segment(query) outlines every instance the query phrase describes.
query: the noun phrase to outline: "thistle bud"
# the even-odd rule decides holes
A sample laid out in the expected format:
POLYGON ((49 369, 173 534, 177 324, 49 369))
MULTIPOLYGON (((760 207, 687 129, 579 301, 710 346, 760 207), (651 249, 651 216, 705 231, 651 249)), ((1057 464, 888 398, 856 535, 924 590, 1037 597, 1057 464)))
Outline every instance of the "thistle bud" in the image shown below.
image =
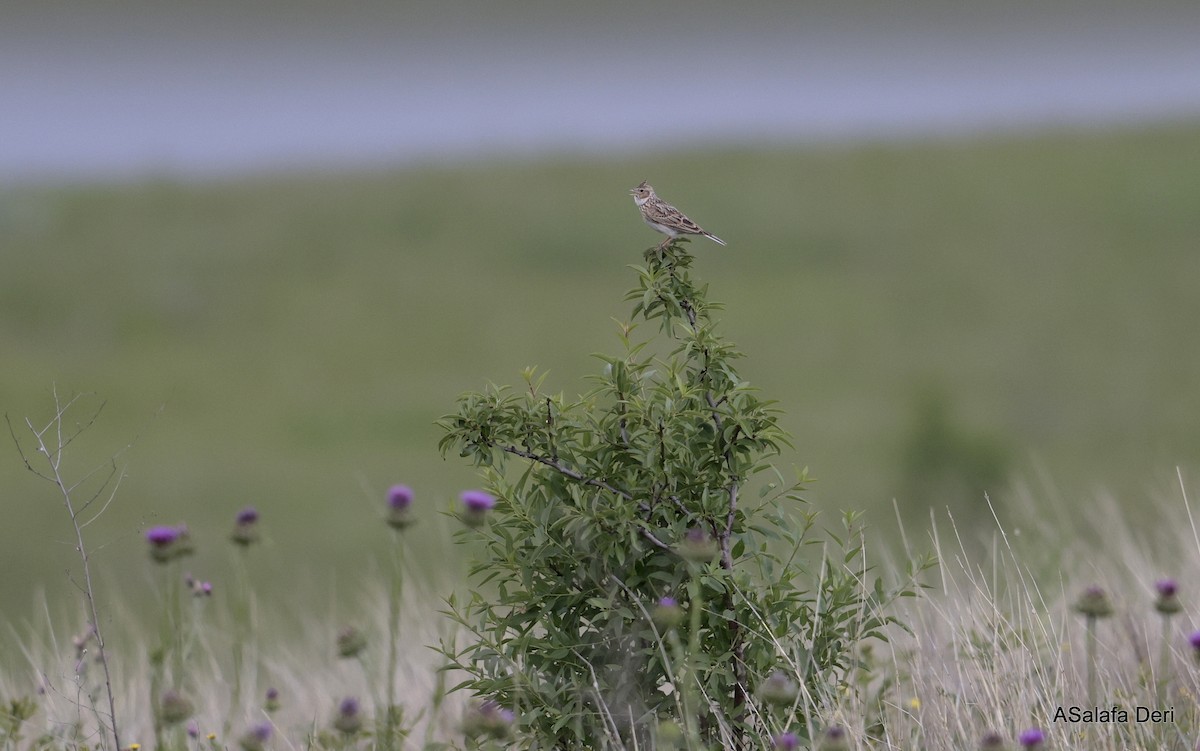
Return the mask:
POLYGON ((1100 586, 1089 586, 1081 595, 1074 605, 1076 611, 1090 618, 1103 618, 1111 615, 1113 611, 1111 603, 1107 595, 1100 586))
POLYGON ((679 625, 684 620, 684 611, 673 597, 662 597, 651 612, 651 617, 656 626, 662 629, 668 630, 679 625))
POLYGON ((781 671, 776 670, 759 686, 758 695, 765 702, 776 705, 790 705, 796 700, 799 690, 795 681, 781 671))
POLYGON ((677 748, 683 743, 685 738, 683 731, 676 722, 669 720, 663 720, 658 723, 656 730, 657 747, 662 748, 677 748))
POLYGON ((719 554, 719 547, 717 543, 709 533, 700 527, 693 527, 686 532, 683 539, 677 547, 678 554, 686 560, 701 563, 709 562, 719 554))
POLYGON ((246 507, 237 514, 235 521, 235 526, 230 536, 231 541, 238 545, 246 547, 259 541, 260 537, 258 526, 259 515, 257 510, 253 507, 246 507))
POLYGON ((1177 596, 1178 590, 1178 584, 1174 579, 1166 578, 1155 582, 1157 597, 1155 603, 1155 609, 1160 613, 1166 616, 1173 615, 1179 612, 1182 608, 1177 596))
POLYGON ((187 719, 194 713, 193 703, 176 690, 168 689, 161 696, 159 702, 159 716, 165 725, 175 725, 187 719))
POLYGON ((798 751, 800 748, 800 739, 795 733, 789 732, 784 732, 773 737, 772 742, 774 751, 798 751))
POLYGON ((463 723, 463 730, 466 735, 473 738, 482 735, 495 739, 502 739, 508 736, 515 718, 511 711, 503 708, 495 701, 488 700, 481 703, 474 704, 468 707, 463 723))
POLYGON ((337 651, 339 656, 343 658, 350 658, 358 655, 367 647, 367 640, 365 635, 359 630, 353 626, 346 626, 339 631, 336 638, 337 651))

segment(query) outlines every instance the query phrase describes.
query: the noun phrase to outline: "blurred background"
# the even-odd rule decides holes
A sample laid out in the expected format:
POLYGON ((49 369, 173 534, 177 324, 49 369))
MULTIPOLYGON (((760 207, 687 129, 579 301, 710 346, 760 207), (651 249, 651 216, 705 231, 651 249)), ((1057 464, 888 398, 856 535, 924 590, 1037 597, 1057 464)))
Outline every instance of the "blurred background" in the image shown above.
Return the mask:
MULTIPOLYGON (((642 250, 661 239, 641 223, 627 191, 644 178, 730 247, 695 243, 696 272, 727 305, 723 329, 748 355, 741 371, 781 407, 797 448, 779 463, 812 470, 811 500, 824 510, 864 509, 882 537, 896 533, 895 507, 919 539, 932 509, 969 524, 1023 489, 1087 502, 1103 491, 1134 505, 1200 465, 1200 357, 1194 337, 1200 314, 1200 4, 1193 2, 958 2, 664 3, 440 2, 80 3, 8 2, 0 36, 0 405, 28 457, 33 447, 23 420, 48 421, 58 395, 87 394, 69 419, 99 418, 65 455, 71 478, 115 461, 125 476, 115 500, 88 531, 104 581, 135 593, 149 581, 142 530, 187 521, 198 542, 195 575, 220 580, 235 512, 256 505, 269 538, 259 564, 275 582, 336 593, 389 542, 380 519, 383 489, 398 481, 415 487, 425 531, 415 542, 430 560, 446 561, 451 526, 436 513, 477 480, 470 467, 438 455, 436 420, 463 390, 516 381, 527 364, 552 371, 546 385, 576 395, 597 365, 588 353, 619 351, 615 325, 642 250)), ((53 487, 30 474, 8 436, 0 450, 0 613, 21 620, 40 592, 67 593, 78 579, 71 531, 53 487)))

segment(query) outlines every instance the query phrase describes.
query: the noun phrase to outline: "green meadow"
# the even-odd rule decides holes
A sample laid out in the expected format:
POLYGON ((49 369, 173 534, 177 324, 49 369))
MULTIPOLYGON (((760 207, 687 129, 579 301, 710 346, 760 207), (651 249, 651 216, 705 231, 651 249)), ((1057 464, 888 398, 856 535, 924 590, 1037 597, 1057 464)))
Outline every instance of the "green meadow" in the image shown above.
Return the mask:
MULTIPOLYGON (((883 540, 893 533, 896 507, 911 524, 949 507, 960 526, 990 518, 985 492, 1003 515, 1007 498, 1032 486, 1076 504, 1108 492, 1128 508, 1200 467, 1200 348, 1195 346, 1200 310, 1200 125, 836 147, 728 149, 648 156, 555 158, 355 172, 278 174, 222 181, 10 186, 0 192, 0 403, 25 451, 31 451, 24 419, 43 424, 53 415, 54 395, 86 394, 74 418, 102 408, 94 425, 67 449, 72 473, 115 467, 122 480, 112 504, 87 530, 101 585, 135 606, 151 578, 141 532, 149 525, 187 522, 197 542, 196 576, 218 579, 225 570, 226 536, 240 507, 258 507, 267 540, 259 574, 283 593, 310 591, 334 610, 352 601, 362 566, 389 543, 380 506, 385 487, 400 481, 415 487, 423 532, 414 538, 414 559, 453 574, 456 564, 442 510, 477 479, 463 461, 438 455, 436 421, 460 393, 493 382, 516 384, 525 365, 549 370, 547 389, 578 394, 600 364, 589 353, 620 351, 616 332, 642 251, 661 238, 642 223, 627 191, 643 179, 730 246, 696 241, 696 274, 725 305, 723 330, 748 356, 739 369, 781 408, 796 449, 781 461, 811 470, 810 498, 822 509, 861 508, 883 540)), ((69 525, 53 487, 27 472, 6 428, 0 454, 4 522, 0 527, 0 611, 21 623, 47 590, 53 608, 73 604, 76 559, 69 525)))

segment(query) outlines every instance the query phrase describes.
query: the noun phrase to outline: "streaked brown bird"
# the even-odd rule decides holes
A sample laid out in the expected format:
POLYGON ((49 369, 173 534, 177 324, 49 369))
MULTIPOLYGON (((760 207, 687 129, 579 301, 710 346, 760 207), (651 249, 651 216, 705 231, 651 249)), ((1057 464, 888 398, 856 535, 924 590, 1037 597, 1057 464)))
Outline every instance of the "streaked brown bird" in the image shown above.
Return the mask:
POLYGON ((658 198, 653 188, 645 180, 631 191, 631 192, 645 222, 655 230, 668 236, 659 246, 660 249, 666 246, 671 240, 682 235, 702 235, 723 246, 727 245, 724 241, 703 229, 675 207, 658 198))

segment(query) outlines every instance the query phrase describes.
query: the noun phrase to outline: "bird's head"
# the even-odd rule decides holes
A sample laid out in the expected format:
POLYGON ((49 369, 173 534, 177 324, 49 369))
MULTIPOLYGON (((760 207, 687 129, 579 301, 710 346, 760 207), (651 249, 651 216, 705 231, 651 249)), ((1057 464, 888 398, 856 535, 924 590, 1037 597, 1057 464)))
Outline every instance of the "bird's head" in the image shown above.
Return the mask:
POLYGON ((650 199, 655 195, 653 188, 645 181, 643 181, 631 191, 636 203, 640 206, 650 199))

